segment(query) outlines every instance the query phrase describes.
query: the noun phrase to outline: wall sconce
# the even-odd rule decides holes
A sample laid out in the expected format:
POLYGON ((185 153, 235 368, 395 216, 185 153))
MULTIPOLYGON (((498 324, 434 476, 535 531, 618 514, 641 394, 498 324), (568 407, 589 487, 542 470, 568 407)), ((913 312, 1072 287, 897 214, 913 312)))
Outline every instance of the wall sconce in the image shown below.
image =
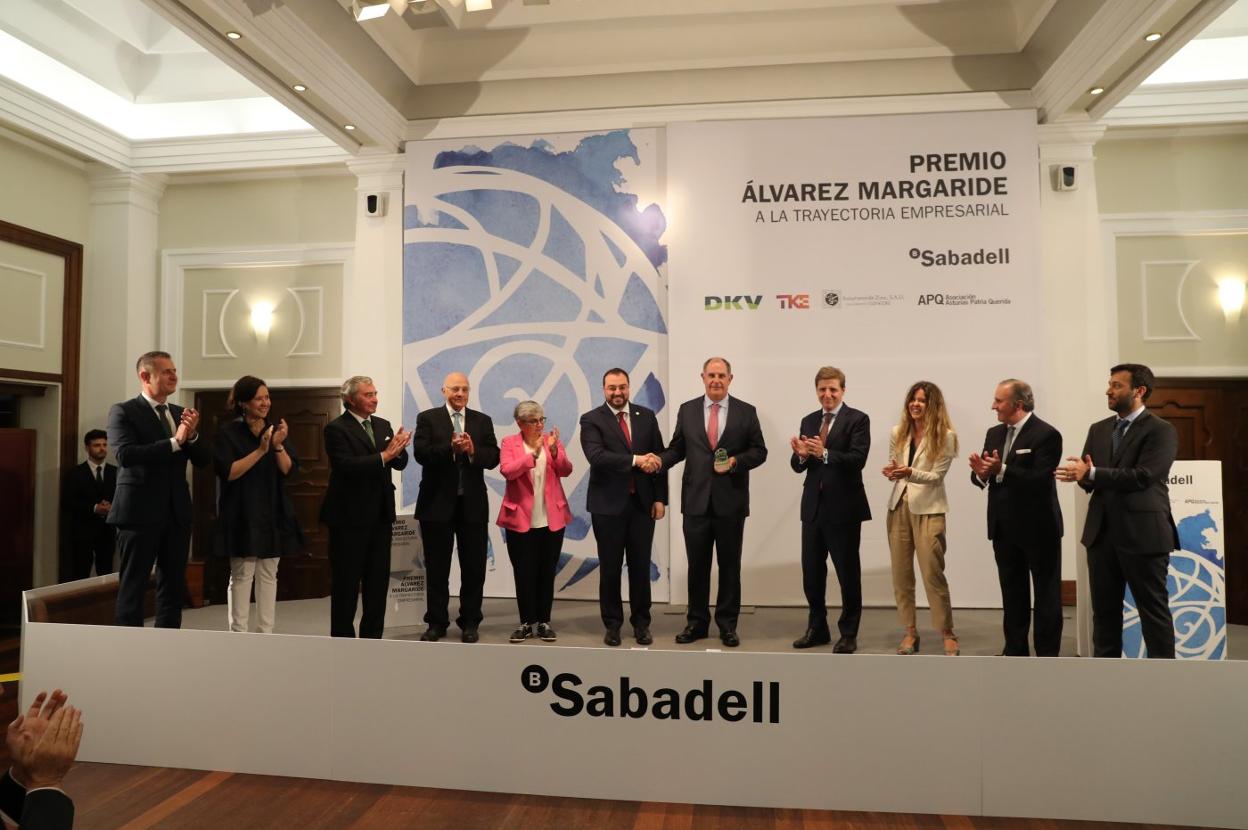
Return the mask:
POLYGON ((273 323, 274 305, 268 302, 257 302, 252 305, 250 311, 250 324, 258 342, 263 343, 267 341, 273 323))
POLYGON ((1218 297, 1224 316, 1228 322, 1238 319, 1245 303, 1246 288, 1244 279, 1235 277, 1229 277, 1218 280, 1218 297))

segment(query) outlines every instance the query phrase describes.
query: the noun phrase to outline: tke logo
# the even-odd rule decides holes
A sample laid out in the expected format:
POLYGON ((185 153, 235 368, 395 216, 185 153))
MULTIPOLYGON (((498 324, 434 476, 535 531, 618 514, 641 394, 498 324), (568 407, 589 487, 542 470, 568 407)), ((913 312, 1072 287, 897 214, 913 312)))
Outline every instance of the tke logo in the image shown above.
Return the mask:
POLYGON ((757 310, 761 304, 764 295, 727 295, 723 296, 704 296, 704 311, 757 310))
POLYGON ((757 724, 778 724, 780 720, 780 683, 752 681, 750 693, 733 689, 716 693, 712 679, 703 680, 700 687, 681 692, 671 688, 659 688, 652 692, 632 684, 629 677, 622 675, 614 685, 593 685, 582 691, 584 681, 573 673, 559 673, 552 678, 544 667, 534 664, 523 669, 521 680, 523 688, 530 693, 539 694, 549 689, 558 700, 549 704, 552 713, 565 717, 574 717, 582 714, 593 717, 669 720, 712 721, 717 719, 732 722, 749 720, 757 724))
POLYGON ((777 294, 776 297, 779 301, 781 309, 810 309, 810 295, 803 293, 801 294, 777 294))

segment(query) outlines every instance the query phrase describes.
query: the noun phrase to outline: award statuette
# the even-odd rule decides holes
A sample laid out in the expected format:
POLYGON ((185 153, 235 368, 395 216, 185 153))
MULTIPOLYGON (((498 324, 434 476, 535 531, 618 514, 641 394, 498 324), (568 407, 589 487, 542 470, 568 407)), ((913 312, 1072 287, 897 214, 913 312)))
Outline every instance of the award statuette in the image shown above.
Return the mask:
POLYGON ((714 469, 716 473, 726 473, 731 470, 731 466, 727 450, 721 447, 717 449, 714 454, 714 469))

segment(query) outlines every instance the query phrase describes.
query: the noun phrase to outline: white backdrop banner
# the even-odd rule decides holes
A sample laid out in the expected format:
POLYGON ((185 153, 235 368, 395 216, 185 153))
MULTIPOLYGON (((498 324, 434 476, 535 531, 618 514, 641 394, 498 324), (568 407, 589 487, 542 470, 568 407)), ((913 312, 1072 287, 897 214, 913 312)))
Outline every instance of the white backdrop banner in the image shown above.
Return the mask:
POLYGON ((422 540, 418 521, 409 516, 400 516, 393 525, 387 611, 385 622, 387 627, 415 626, 421 624, 426 608, 426 575, 422 540))
MULTIPOLYGON (((751 474, 751 515, 746 525, 742 583, 746 604, 801 604, 799 478, 790 468, 788 443, 804 415, 817 409, 813 379, 818 366, 835 365, 847 374, 845 402, 872 417, 872 447, 865 473, 874 520, 864 525, 862 545, 864 601, 875 606, 894 604, 884 524, 888 484, 880 473, 887 460, 889 427, 899 420, 907 388, 918 379, 933 381, 944 391, 962 447, 946 481, 950 500, 947 569, 955 606, 1000 606, 1000 593, 985 525, 983 497, 970 485, 965 455, 981 448, 984 431, 996 421, 988 407, 998 380, 1019 377, 1035 385, 1041 415, 1048 391, 1040 384, 1037 143, 1034 111, 1001 112, 674 125, 668 128, 670 283, 670 367, 672 407, 703 392, 699 375, 704 358, 720 354, 730 359, 735 377, 729 393, 757 405, 770 455, 765 465, 751 474)), ((687 595, 687 570, 677 516, 672 524, 672 597, 678 602, 687 595)), ((833 578, 828 602, 839 602, 833 578)), ((679 470, 670 479, 678 493, 679 470)))

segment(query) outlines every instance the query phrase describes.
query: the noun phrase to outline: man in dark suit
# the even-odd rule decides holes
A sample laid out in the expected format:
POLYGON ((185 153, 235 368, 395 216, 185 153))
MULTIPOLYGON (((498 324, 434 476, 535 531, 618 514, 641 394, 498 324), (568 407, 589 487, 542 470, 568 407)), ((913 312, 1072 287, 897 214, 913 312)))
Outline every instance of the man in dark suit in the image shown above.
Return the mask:
POLYGON ((70 470, 64 489, 62 508, 70 557, 72 580, 90 577, 93 565, 97 575, 112 573, 116 538, 114 529, 106 521, 114 496, 117 478, 117 467, 106 462, 108 447, 107 434, 104 430, 92 429, 83 436, 88 459, 70 470))
POLYGON ((842 609, 838 624, 839 637, 833 648, 834 653, 854 653, 862 609, 860 548, 861 524, 871 518, 862 478, 870 446, 870 423, 868 415, 844 404, 845 374, 836 367, 821 367, 815 377, 815 388, 821 408, 802 418, 798 436, 791 437, 791 469, 805 475, 801 505, 802 536, 801 557, 804 590, 809 608, 807 631, 793 643, 793 648, 804 649, 830 642, 826 603, 827 561, 830 555, 841 587, 842 609))
POLYGON ((719 578, 714 616, 723 645, 736 648, 740 641, 736 630, 741 600, 740 572, 744 524, 749 514, 749 471, 765 462, 767 451, 755 407, 727 394, 733 377, 728 361, 718 356, 705 361, 701 376, 706 394, 680 405, 670 446, 659 455, 664 469, 685 460, 682 482, 683 531, 688 561, 688 607, 686 627, 675 639, 683 645, 709 636, 709 587, 713 550, 718 558, 719 578))
POLYGON ((117 545, 121 555, 116 620, 118 625, 143 626, 143 595, 154 563, 157 576, 155 627, 179 628, 186 595, 185 572, 189 548, 192 518, 190 490, 186 478, 187 462, 202 467, 211 463, 211 449, 198 437, 199 412, 166 402, 177 389, 177 371, 169 353, 154 350, 141 356, 135 364, 142 390, 138 397, 113 405, 108 415, 107 437, 119 466, 114 498, 106 521, 117 529, 117 545))
POLYGON ((1120 657, 1122 652, 1122 611, 1125 586, 1129 586, 1135 600, 1148 658, 1175 658, 1174 632, 1167 589, 1169 554, 1180 546, 1168 496, 1167 477, 1177 453, 1177 432, 1170 423, 1147 412, 1145 404, 1155 385, 1152 370, 1141 364, 1122 364, 1112 367, 1107 394, 1109 408, 1117 414, 1090 426, 1081 459, 1072 457, 1055 472, 1059 480, 1072 481, 1091 494, 1082 541, 1087 550, 1093 614, 1093 641, 1095 657, 1120 657))
POLYGON ((390 570, 392 530, 396 515, 392 471, 404 469, 408 461, 406 449, 411 437, 402 427, 395 433, 388 421, 375 416, 379 396, 371 378, 355 375, 344 382, 339 392, 346 411, 324 427, 324 443, 330 463, 330 479, 320 512, 320 521, 328 527, 331 574, 331 637, 356 637, 355 614, 361 594, 363 607, 358 635, 363 638, 382 637, 390 570))
POLYGON ((657 473, 664 445, 654 411, 630 402, 630 380, 627 371, 613 367, 603 377, 605 404, 580 416, 580 441, 591 470, 586 502, 591 515, 599 558, 599 593, 601 617, 606 631, 603 643, 618 647, 623 617, 621 590, 621 569, 626 559, 629 579, 630 622, 638 645, 652 644, 650 567, 655 521, 663 518, 667 501, 667 476, 657 473))
POLYGON ((420 639, 434 642, 446 636, 449 625, 449 580, 452 549, 457 545, 461 578, 459 615, 456 620, 464 643, 478 642, 486 567, 489 512, 484 470, 496 468, 501 458, 491 419, 486 414, 467 408, 470 388, 466 375, 454 371, 445 378, 442 391, 446 404, 419 413, 413 440, 413 455, 423 468, 415 514, 420 523, 426 567, 427 609, 424 619, 428 627, 420 639))
POLYGON ((1063 624, 1061 604, 1061 542, 1063 523, 1053 474, 1061 460, 1062 434, 1034 414, 1034 394, 1028 383, 1012 378, 997 384, 992 405, 1000 423, 987 431, 983 452, 970 455, 971 483, 988 492, 987 521, 988 538, 992 541, 1002 594, 1004 646, 1003 656, 1030 656, 1028 637, 1032 614, 1030 605, 1034 591, 1034 644, 1036 656, 1059 656, 1063 624))

